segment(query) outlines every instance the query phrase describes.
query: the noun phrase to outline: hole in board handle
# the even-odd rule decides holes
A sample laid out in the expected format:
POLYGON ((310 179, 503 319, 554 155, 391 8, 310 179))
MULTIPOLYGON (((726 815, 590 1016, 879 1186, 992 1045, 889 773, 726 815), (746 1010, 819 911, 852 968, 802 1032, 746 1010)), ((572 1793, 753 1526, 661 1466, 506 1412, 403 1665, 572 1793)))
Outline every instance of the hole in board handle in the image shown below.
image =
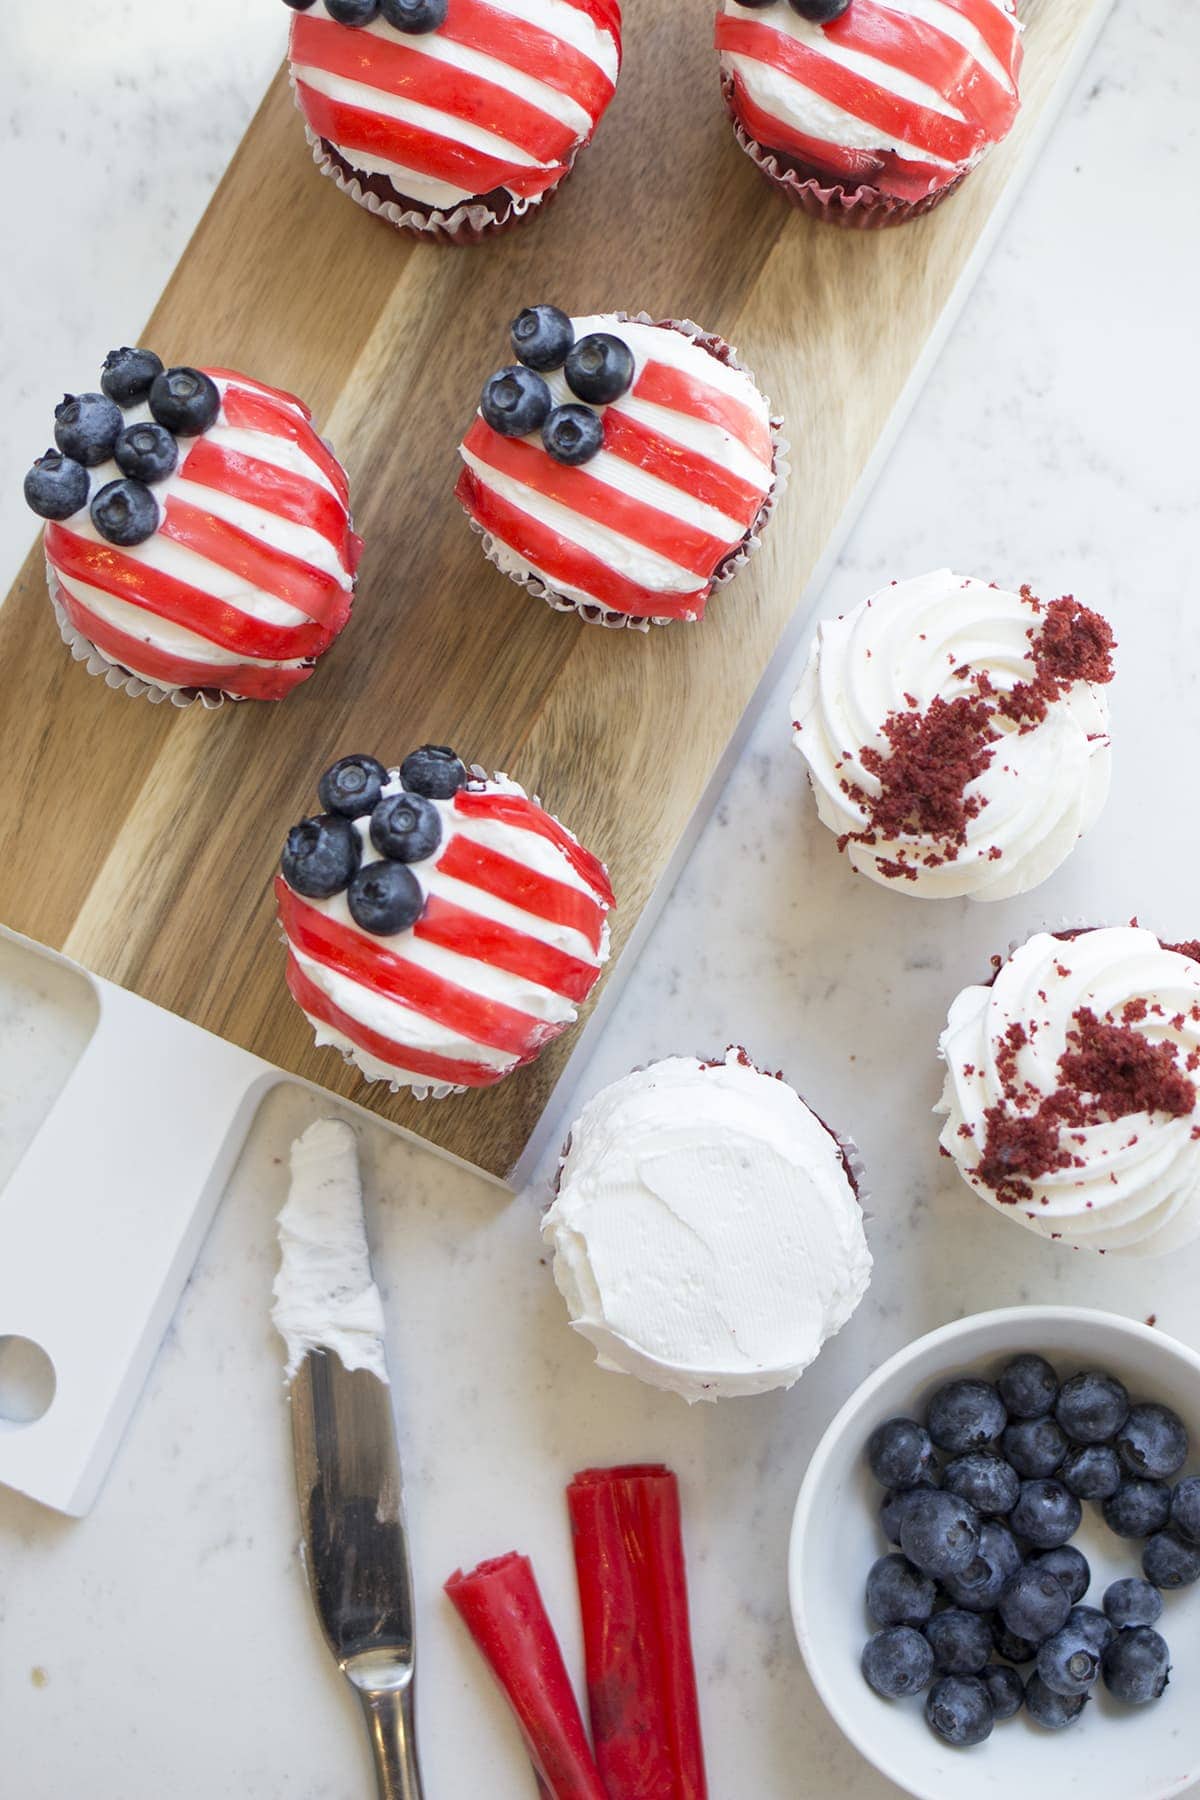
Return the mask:
POLYGON ((56 1389, 56 1373, 53 1362, 40 1345, 27 1337, 0 1334, 0 1430, 24 1427, 42 1418, 52 1404, 56 1389))

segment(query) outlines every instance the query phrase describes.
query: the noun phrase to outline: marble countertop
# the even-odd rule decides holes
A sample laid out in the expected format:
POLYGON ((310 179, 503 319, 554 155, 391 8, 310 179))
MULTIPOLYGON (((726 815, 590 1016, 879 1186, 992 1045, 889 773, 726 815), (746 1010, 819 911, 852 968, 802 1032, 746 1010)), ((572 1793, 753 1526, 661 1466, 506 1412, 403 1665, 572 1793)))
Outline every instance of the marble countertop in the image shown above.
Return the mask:
MULTIPOLYGON (((363 1131, 376 1262, 387 1310, 419 1593, 423 1746, 430 1798, 527 1800, 533 1786, 513 1729, 439 1591, 452 1568, 515 1546, 531 1552, 573 1668, 579 1668, 578 1625, 562 1486, 584 1463, 662 1457, 681 1475, 713 1800, 879 1799, 895 1792, 841 1738, 809 1684, 787 1622, 784 1564, 789 1513, 810 1451, 840 1401, 881 1358, 937 1322, 1002 1301, 1069 1301, 1113 1308, 1200 1344, 1200 1248, 1160 1264, 1055 1251, 976 1204, 935 1151, 936 1041, 949 999, 998 949, 1045 921, 1141 918, 1175 938, 1196 935, 1200 854, 1182 789, 1194 767, 1200 651, 1194 584, 1197 239, 1180 212, 1199 146, 1190 84, 1200 61, 1200 10, 1121 0, 819 603, 824 614, 844 610, 885 579, 940 564, 1079 597, 1110 615, 1122 641, 1114 699, 1115 783, 1105 818, 1059 875, 1030 897, 990 908, 914 902, 855 880, 817 824, 787 733, 791 670, 770 702, 604 1036, 583 1084, 589 1089, 652 1056, 742 1041, 859 1141, 872 1180, 873 1287, 856 1317, 791 1393, 694 1410, 592 1367, 587 1347, 569 1334, 537 1238, 538 1191, 514 1199, 373 1127, 363 1131)), ((114 1470, 90 1518, 72 1523, 0 1492, 0 1740, 25 1800, 57 1800, 83 1786, 102 1800, 188 1800, 235 1792, 245 1800, 349 1800, 372 1791, 364 1740, 312 1622, 300 1572, 280 1352, 266 1318, 288 1144, 318 1102, 284 1087, 261 1110, 114 1470)), ((135 332, 174 263, 280 54, 281 8, 215 0, 185 13, 149 0, 94 0, 65 31, 60 9, 6 6, 0 24, 0 86, 20 176, 0 197, 0 249, 21 277, 0 321, 0 384, 11 426, 0 449, 0 569, 6 585, 32 535, 16 490, 30 454, 43 446, 47 391, 135 332)), ((0 1177, 79 1037, 71 1001, 34 965, 0 956, 0 1177)))

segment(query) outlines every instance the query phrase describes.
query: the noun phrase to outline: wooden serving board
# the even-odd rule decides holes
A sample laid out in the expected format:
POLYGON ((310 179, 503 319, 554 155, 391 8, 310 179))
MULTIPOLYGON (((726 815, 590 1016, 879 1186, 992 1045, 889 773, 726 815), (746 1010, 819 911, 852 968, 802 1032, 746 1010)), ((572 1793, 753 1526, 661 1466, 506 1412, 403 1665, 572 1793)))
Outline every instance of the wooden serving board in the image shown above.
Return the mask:
POLYGON ((572 1034, 498 1088, 423 1105, 364 1082, 312 1036, 287 994, 270 890, 285 828, 314 807, 317 774, 338 755, 362 749, 393 762, 422 741, 452 742, 468 759, 513 773, 609 863, 618 898, 607 984, 678 848, 754 694, 980 247, 1106 0, 1028 0, 1022 115, 1013 136, 930 218, 893 231, 856 233, 815 224, 792 210, 737 149, 720 102, 708 4, 629 0, 625 65, 617 96, 592 146, 546 213, 487 246, 454 250, 412 242, 364 213, 314 170, 283 72, 279 73, 141 338, 169 361, 233 366, 303 395, 350 469, 356 520, 367 542, 353 622, 310 680, 284 702, 181 711, 117 695, 73 662, 59 640, 35 549, 0 614, 0 921, 303 1078, 322 1085, 494 1175, 510 1171, 535 1130, 572 1048, 572 1034), (487 564, 453 496, 457 445, 485 376, 507 358, 506 322, 522 305, 548 299, 576 313, 622 309, 693 319, 736 343, 788 425, 792 481, 749 568, 714 598, 705 623, 640 633, 605 630, 554 614, 487 564))

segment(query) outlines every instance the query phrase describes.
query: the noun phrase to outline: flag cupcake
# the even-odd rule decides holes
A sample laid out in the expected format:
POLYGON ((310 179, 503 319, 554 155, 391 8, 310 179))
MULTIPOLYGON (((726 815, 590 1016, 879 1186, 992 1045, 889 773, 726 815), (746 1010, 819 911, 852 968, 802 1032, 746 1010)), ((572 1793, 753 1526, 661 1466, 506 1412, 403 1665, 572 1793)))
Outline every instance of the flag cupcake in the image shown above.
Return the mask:
POLYGON ((1015 0, 834 0, 720 0, 716 31, 723 90, 739 143, 767 179, 798 207, 815 217, 854 227, 890 226, 925 212, 943 200, 1012 127, 1018 110, 1021 45, 1015 0))
POLYGON ((347 473, 313 427, 308 409, 296 397, 223 368, 166 367, 149 349, 123 347, 106 357, 98 391, 66 396, 55 411, 54 446, 36 461, 24 480, 26 502, 43 520, 48 584, 60 630, 73 655, 113 685, 158 700, 281 699, 307 677, 349 619, 361 542, 352 529, 347 473))
POLYGON ((731 579, 753 550, 784 483, 785 447, 769 404, 728 343, 693 324, 617 313, 573 318, 550 304, 523 309, 509 329, 514 359, 484 383, 479 408, 458 450, 463 465, 456 491, 491 560, 505 574, 559 610, 576 610, 589 621, 616 626, 701 620, 713 588, 731 579))
POLYGON ((358 203, 405 232, 462 243, 477 241, 532 213, 555 192, 592 136, 614 93, 621 60, 621 11, 616 0, 377 0, 286 0, 295 11, 288 51, 292 86, 317 166, 358 203))
POLYGON ((318 790, 322 811, 289 830, 275 887, 279 917, 287 945, 287 983, 322 1044, 334 1046, 370 1079, 436 1096, 494 1084, 536 1056, 574 1021, 606 961, 612 890, 604 865, 515 781, 466 767, 452 749, 426 745, 389 770, 369 755, 344 756, 322 775, 318 790))

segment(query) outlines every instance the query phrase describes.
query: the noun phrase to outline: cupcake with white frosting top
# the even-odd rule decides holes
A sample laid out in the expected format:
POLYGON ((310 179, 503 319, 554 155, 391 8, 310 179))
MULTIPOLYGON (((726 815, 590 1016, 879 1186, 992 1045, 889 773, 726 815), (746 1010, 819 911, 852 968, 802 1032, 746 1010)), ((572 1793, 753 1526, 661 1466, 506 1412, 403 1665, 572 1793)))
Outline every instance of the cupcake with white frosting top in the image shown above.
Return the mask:
POLYGON ((527 307, 510 326, 513 361, 486 380, 477 414, 458 449, 463 467, 456 491, 495 566, 559 610, 574 610, 596 624, 640 626, 702 619, 710 593, 744 565, 783 486, 784 447, 767 401, 726 342, 691 324, 619 313, 572 318, 552 305, 527 307))
POLYGON ((572 1127, 553 1204, 544 1218, 543 1237, 554 1256, 554 1274, 575 1330, 594 1345, 601 1368, 626 1373, 695 1402, 789 1387, 853 1313, 867 1288, 871 1265, 853 1168, 842 1143, 781 1078, 760 1072, 740 1049, 720 1061, 675 1056, 628 1075, 593 1096, 572 1127))
POLYGON ((820 624, 792 708, 794 742, 806 763, 819 815, 856 871, 899 892, 923 898, 1005 899, 1026 892, 1051 875, 1100 815, 1111 776, 1106 685, 1112 680, 1114 637, 1104 618, 1067 596, 1044 603, 1026 586, 1017 593, 943 570, 887 586, 844 617, 820 624))
POLYGON ((954 1001, 939 1049, 946 1066, 941 1147, 981 1199, 1042 1237, 1099 1250, 1164 1253, 1200 1236, 1200 942, 1168 944, 1137 924, 1056 934, 1037 933, 1000 965, 990 983, 965 988, 954 1001))

